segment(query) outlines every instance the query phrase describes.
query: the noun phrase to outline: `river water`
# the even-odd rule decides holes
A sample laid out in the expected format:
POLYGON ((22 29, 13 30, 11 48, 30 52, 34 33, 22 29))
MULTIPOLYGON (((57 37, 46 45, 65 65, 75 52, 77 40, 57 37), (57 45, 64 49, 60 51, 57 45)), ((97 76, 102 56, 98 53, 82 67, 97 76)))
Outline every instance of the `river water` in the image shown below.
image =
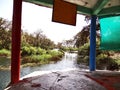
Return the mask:
MULTIPOLYGON (((28 67, 30 66, 21 69, 21 77, 22 77, 35 71, 50 71, 54 70, 52 71, 56 70, 56 71, 68 69, 78 69, 78 68, 82 70, 85 70, 85 67, 87 70, 86 66, 82 65, 78 65, 76 60, 77 58, 77 54, 75 53, 65 53, 65 56, 59 61, 58 62, 44 65, 32 67, 28 67)), ((2 90, 7 86, 10 81, 10 71, 8 70, 0 70, 0 90, 2 90)))

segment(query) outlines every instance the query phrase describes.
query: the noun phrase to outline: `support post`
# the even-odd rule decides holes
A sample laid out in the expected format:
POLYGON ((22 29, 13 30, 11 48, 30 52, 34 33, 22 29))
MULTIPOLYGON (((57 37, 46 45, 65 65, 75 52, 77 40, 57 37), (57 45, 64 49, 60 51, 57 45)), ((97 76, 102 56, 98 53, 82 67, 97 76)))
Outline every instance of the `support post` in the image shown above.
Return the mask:
POLYGON ((97 17, 93 15, 91 18, 91 22, 90 31, 90 62, 89 60, 90 71, 95 71, 96 67, 96 19, 97 17))
POLYGON ((21 19, 22 5, 22 0, 14 0, 13 3, 14 1, 13 6, 13 14, 12 29, 12 49, 11 54, 12 52, 11 57, 11 84, 13 84, 19 81, 20 75, 20 49, 21 35, 21 19))

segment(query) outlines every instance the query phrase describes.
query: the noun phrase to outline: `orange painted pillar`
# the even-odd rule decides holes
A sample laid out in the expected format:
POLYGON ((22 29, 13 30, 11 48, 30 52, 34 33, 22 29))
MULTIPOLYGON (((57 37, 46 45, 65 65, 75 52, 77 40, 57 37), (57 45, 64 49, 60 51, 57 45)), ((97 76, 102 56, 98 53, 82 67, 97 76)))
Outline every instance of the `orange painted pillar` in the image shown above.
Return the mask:
POLYGON ((21 19, 22 5, 22 0, 14 0, 13 7, 13 14, 12 29, 12 48, 11 63, 11 84, 13 84, 19 81, 20 75, 20 49, 21 35, 21 19))

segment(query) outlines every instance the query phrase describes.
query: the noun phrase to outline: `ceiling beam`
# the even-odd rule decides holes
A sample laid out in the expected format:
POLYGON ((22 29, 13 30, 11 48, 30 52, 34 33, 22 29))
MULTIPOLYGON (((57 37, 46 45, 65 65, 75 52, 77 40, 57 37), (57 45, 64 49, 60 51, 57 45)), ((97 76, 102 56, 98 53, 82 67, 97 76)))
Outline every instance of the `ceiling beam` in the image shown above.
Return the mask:
POLYGON ((35 4, 40 6, 49 7, 51 7, 49 8, 53 7, 53 0, 23 0, 23 1, 35 4))
POLYGON ((85 14, 90 15, 92 14, 92 10, 89 8, 78 5, 77 8, 77 12, 80 14, 84 14, 87 15, 85 14))
POLYGON ((111 0, 98 0, 98 1, 95 5, 92 10, 93 10, 93 13, 91 14, 96 15, 103 9, 103 7, 111 0))
MULTIPOLYGON (((35 4, 41 6, 48 7, 52 8, 53 6, 53 1, 55 0, 23 0, 23 1, 35 4)), ((85 14, 90 15, 92 14, 92 10, 91 9, 86 7, 80 6, 77 5, 77 13, 81 14, 85 14)))
POLYGON ((120 14, 120 5, 118 6, 114 6, 109 8, 105 8, 99 12, 98 16, 113 15, 115 15, 120 14))

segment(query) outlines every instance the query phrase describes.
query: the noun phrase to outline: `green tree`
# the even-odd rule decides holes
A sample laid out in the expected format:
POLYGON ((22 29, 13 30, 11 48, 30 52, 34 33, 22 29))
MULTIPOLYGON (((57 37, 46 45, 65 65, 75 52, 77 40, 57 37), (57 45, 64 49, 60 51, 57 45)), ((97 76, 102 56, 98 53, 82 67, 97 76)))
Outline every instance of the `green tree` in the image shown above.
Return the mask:
POLYGON ((40 47, 44 49, 53 49, 55 46, 54 42, 47 38, 43 33, 44 32, 40 30, 36 32, 35 33, 34 37, 35 35, 35 43, 34 43, 36 47, 40 47))
POLYGON ((26 32, 22 32, 22 47, 27 46, 31 46, 36 47, 40 48, 39 47, 43 49, 53 49, 55 46, 54 42, 49 39, 42 33, 44 31, 39 30, 33 34, 29 34, 26 32))
MULTIPOLYGON (((84 44, 89 42, 90 34, 90 25, 83 27, 83 29, 74 36, 75 46, 79 48, 80 46, 84 45, 84 44)), ((99 22, 96 26, 97 39, 98 39, 100 38, 100 34, 97 32, 101 29, 100 28, 99 22)))
POLYGON ((22 32, 22 42, 21 46, 23 47, 24 46, 34 46, 35 41, 35 37, 31 34, 29 34, 26 32, 22 32))
POLYGON ((0 49, 4 48, 5 49, 10 49, 11 45, 11 26, 12 26, 11 22, 6 20, 2 18, 0 18, 0 49))

